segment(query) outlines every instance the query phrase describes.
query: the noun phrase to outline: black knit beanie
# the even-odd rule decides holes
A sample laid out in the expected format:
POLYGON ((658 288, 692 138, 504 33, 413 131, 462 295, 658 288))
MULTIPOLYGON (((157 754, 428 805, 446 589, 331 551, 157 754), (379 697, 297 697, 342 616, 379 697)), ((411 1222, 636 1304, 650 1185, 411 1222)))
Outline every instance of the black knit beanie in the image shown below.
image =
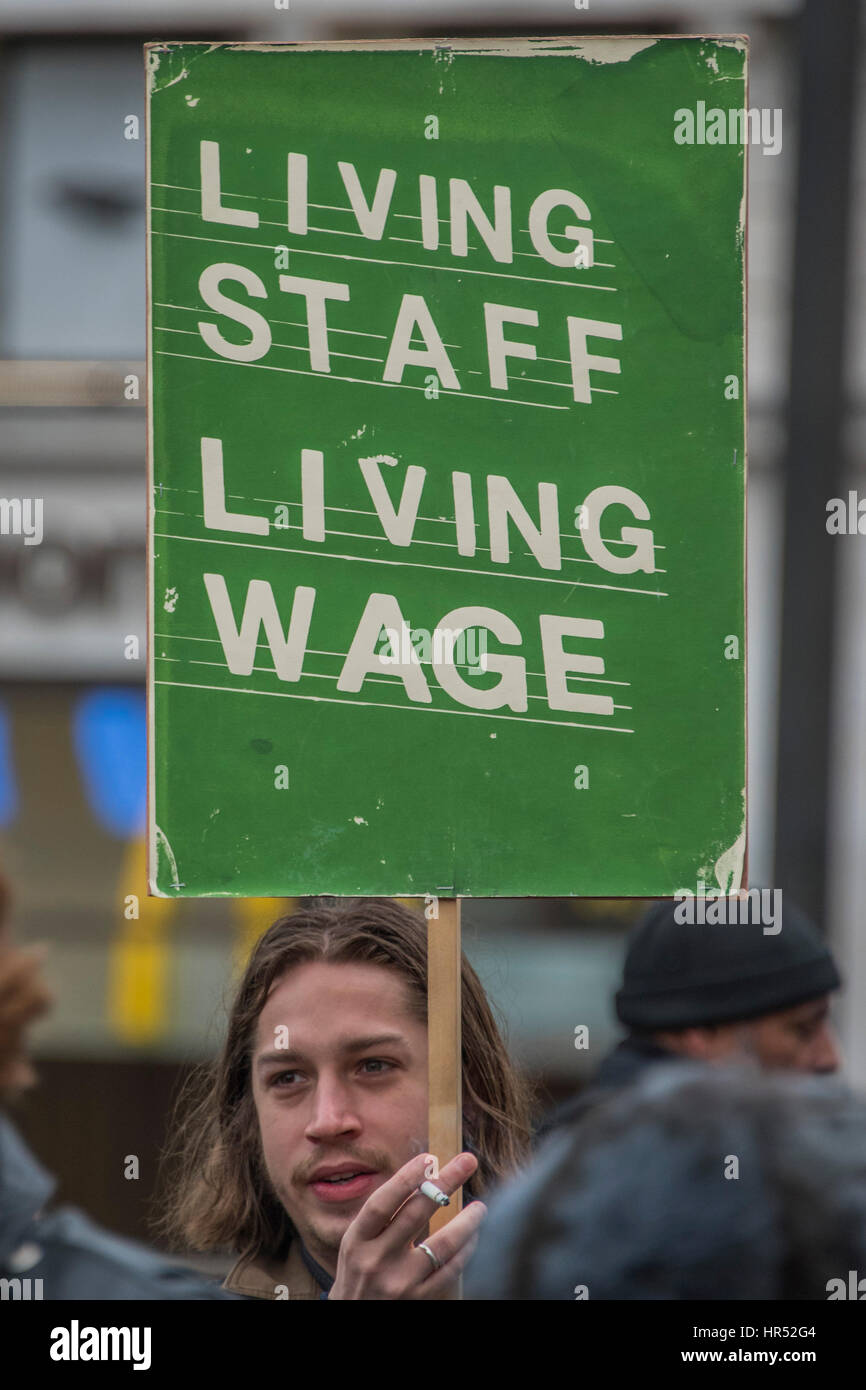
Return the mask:
MULTIPOLYGON (((803 914, 788 903, 781 913, 781 929, 772 934, 765 933, 756 904, 746 922, 690 923, 675 920, 675 911, 682 915, 682 905, 671 899, 655 903, 636 927, 630 939, 625 960, 622 986, 615 997, 618 1019, 634 1030, 647 1031, 736 1022, 787 1009, 837 989, 841 982, 834 960, 822 937, 803 914)), ((693 909, 699 900, 692 899, 687 905, 693 909)))

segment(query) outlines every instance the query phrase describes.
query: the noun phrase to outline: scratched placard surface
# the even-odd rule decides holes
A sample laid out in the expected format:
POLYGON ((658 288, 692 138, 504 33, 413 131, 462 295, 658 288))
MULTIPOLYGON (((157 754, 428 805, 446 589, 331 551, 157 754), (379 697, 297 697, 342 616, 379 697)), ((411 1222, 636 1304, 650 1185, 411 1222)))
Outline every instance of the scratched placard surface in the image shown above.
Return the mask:
POLYGON ((663 895, 704 882, 714 890, 740 887, 745 842, 744 343, 745 144, 717 137, 745 101, 746 41, 735 37, 317 45, 170 44, 148 45, 150 589, 149 678, 150 890, 163 895, 426 894, 493 896, 663 895))

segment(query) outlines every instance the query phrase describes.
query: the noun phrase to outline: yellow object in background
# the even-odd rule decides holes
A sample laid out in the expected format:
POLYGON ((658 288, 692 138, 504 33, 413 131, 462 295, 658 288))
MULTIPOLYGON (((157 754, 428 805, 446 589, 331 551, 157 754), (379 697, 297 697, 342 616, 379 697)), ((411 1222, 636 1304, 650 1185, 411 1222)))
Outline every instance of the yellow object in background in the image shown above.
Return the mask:
MULTIPOLYGON (((107 967, 107 1019, 116 1038, 129 1045, 145 1045, 158 1041, 169 1034, 171 1023, 171 987, 175 958, 175 943, 170 930, 178 911, 178 900, 147 897, 145 839, 141 838, 127 842, 119 882, 119 926, 109 945, 107 967)), ((301 901, 297 898, 241 898, 229 900, 233 932, 233 969, 236 976, 243 972, 256 942, 275 919, 296 911, 301 901)))
POLYGON ((145 841, 142 837, 127 843, 119 882, 120 926, 109 945, 107 967, 107 1015, 109 1024, 119 1039, 130 1045, 152 1043, 168 1032, 172 945, 169 939, 169 928, 178 908, 175 900, 147 897, 145 841))

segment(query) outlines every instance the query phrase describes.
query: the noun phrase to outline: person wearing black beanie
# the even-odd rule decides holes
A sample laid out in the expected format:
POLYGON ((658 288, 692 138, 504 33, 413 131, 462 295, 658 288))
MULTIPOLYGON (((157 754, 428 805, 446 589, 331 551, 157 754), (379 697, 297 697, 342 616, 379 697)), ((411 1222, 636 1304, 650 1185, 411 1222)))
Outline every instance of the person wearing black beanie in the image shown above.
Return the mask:
MULTIPOLYGON (((842 985, 836 964, 821 934, 795 906, 786 903, 771 932, 763 923, 756 890, 744 898, 708 898, 731 911, 688 911, 675 899, 657 900, 633 930, 627 946, 621 986, 616 995, 616 1012, 629 1034, 602 1063, 590 1088, 556 1109, 539 1128, 537 1138, 579 1116, 605 1096, 637 1080, 648 1066, 678 1058, 709 1062, 751 1061, 763 1069, 818 1073, 836 1072, 841 1062, 839 1046, 829 1020, 829 996, 842 985)), ((692 898, 686 907, 704 906, 701 899, 692 898)))

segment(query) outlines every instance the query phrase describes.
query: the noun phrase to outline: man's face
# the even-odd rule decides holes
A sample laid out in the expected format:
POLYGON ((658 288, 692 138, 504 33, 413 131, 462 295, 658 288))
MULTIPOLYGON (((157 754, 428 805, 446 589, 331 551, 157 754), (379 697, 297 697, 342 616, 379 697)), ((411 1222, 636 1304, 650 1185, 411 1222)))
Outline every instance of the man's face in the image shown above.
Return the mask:
POLYGON ((673 1050, 705 1061, 753 1060, 766 1070, 792 1070, 808 1073, 833 1073, 841 1066, 841 1055, 837 1039, 829 1018, 829 995, 818 999, 744 1023, 733 1023, 710 1028, 690 1028, 679 1034, 660 1035, 660 1041, 673 1050))
POLYGON ((837 1039, 829 1018, 829 997, 825 997, 764 1017, 748 1025, 752 1052, 762 1066, 768 1069, 788 1069, 811 1073, 828 1073, 837 1071, 841 1063, 841 1055, 837 1039))
POLYGON ((423 1151, 427 1141, 427 1029, 410 1011, 407 987, 396 973, 376 965, 311 962, 292 968, 276 982, 259 1017, 252 1064, 253 1091, 266 1167, 275 1191, 311 1255, 334 1274, 341 1237, 368 1197, 415 1154, 423 1151))

